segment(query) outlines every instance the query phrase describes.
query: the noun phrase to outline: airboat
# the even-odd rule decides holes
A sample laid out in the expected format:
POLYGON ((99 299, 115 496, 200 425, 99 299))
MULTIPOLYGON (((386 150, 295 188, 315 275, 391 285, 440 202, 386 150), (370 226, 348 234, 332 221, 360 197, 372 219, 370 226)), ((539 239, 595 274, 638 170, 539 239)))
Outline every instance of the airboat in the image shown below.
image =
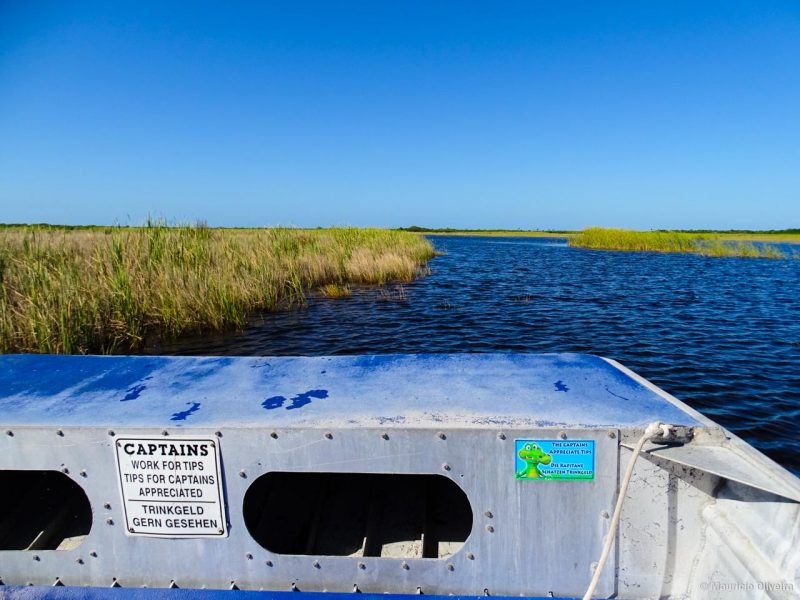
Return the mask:
POLYGON ((388 597, 427 596, 547 598, 800 598, 800 480, 735 435, 615 361, 579 354, 461 354, 312 357, 177 357, 7 355, 0 364, 0 598, 160 598, 313 595, 318 600, 338 600, 355 593, 388 597))

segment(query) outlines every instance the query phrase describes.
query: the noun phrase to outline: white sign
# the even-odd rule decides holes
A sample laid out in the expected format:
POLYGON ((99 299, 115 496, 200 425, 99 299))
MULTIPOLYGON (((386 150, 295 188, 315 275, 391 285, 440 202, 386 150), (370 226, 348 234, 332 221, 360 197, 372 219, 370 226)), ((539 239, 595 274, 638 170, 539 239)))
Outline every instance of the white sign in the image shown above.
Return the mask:
POLYGON ((121 437, 116 439, 116 455, 127 534, 175 538, 225 537, 227 533, 220 464, 219 441, 214 437, 121 437))

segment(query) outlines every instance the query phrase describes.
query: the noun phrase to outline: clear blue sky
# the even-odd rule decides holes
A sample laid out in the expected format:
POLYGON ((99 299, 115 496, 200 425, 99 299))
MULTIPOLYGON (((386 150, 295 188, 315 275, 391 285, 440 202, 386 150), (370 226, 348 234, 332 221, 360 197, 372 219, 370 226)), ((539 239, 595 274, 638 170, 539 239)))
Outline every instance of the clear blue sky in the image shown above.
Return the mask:
POLYGON ((644 228, 800 228, 800 2, 792 1, 652 2, 300 2, 41 2, 0 0, 0 222, 139 223, 149 214, 180 222, 203 218, 213 225, 423 225, 480 228, 577 228, 598 225, 644 228))

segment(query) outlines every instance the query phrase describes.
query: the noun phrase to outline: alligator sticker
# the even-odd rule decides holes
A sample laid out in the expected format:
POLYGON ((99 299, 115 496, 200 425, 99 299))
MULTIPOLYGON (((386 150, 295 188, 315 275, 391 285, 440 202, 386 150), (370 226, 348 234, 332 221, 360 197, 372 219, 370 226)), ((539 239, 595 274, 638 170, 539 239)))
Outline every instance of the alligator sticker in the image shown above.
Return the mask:
POLYGON ((594 480, 595 450, 595 440, 516 440, 515 447, 515 476, 517 480, 544 481, 555 481, 594 480))

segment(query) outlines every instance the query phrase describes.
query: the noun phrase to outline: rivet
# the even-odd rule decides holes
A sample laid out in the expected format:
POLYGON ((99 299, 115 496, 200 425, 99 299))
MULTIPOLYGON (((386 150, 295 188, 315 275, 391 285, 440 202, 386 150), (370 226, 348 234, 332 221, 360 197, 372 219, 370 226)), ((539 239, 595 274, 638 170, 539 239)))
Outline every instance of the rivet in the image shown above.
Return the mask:
POLYGON ((110 430, 106 433, 110 436, 113 437, 115 436, 115 432, 112 430, 110 430))
POLYGON ((365 570, 366 568, 366 564, 363 562, 359 562, 358 564, 358 568, 362 570, 365 570))
POLYGON ((314 560, 312 564, 314 568, 319 569, 321 568, 321 566, 318 560, 314 560))
POLYGON ((330 440, 331 438, 332 440, 333 436, 330 432, 326 432, 324 436, 325 438, 330 440))
POLYGON ((274 432, 274 431, 270 433, 270 437, 273 439, 277 439, 278 437, 278 436, 277 432, 274 432))
POLYGON ((609 512, 604 510, 604 511, 601 512, 601 517, 605 519, 608 519, 610 516, 609 512))
POLYGON ((130 527, 129 526, 128 531, 131 533, 135 533, 135 532, 134 528, 130 527))
POLYGON ((104 509, 109 510, 111 509, 111 504, 107 502, 103 504, 104 509))
POLYGON ((499 440, 504 440, 506 439, 506 435, 503 433, 499 433, 497 436, 499 440))
POLYGON ((450 571, 454 571, 454 564, 452 563, 448 563, 447 565, 447 569, 450 571))
POLYGON ((450 465, 446 463, 445 462, 442 466, 442 468, 446 471, 450 471, 451 469, 450 465))
POLYGON ((68 468, 64 467, 62 467, 61 472, 65 474, 68 474, 69 472, 68 468))
POLYGON ((467 553, 466 557, 470 560, 474 560, 475 557, 473 553, 469 552, 471 553, 467 553))
POLYGON ((40 561, 40 557, 37 555, 33 555, 32 558, 35 561, 40 561))
POLYGON ((164 436, 168 436, 169 434, 167 430, 162 430, 161 435, 164 436))
POLYGON ((445 440, 447 436, 446 436, 444 432, 439 432, 437 435, 439 439, 444 440, 445 440))
POLYGON ((13 431, 9 430, 7 430, 6 433, 7 436, 11 437, 15 436, 14 435, 13 431))
POLYGON ((267 567, 271 567, 273 566, 273 562, 271 560, 267 560, 266 559, 265 564, 267 567))
POLYGON ((92 551, 89 553, 91 557, 96 558, 98 555, 96 551, 92 551))
POLYGON ((591 572, 592 572, 596 571, 598 564, 597 562, 593 562, 590 564, 590 568, 591 572))
POLYGON ((242 478, 246 478, 247 476, 247 474, 245 470, 240 470, 239 472, 239 476, 242 478))
POLYGON ((405 561, 403 561, 401 565, 402 569, 407 570, 411 569, 410 568, 409 564, 405 561))
POLYGON ((87 471, 85 470, 81 470, 80 472, 80 476, 85 478, 86 476, 87 478, 87 471))
POLYGON ((62 430, 57 430, 56 433, 57 436, 62 437, 64 436, 64 434, 62 430))
POLYGON ((220 431, 216 431, 215 434, 215 436, 220 438, 222 437, 222 433, 220 431))
POLYGON ((246 555, 246 559, 249 560, 253 560, 253 555, 251 553, 247 553, 246 555))
POLYGON ((113 525, 114 523, 113 519, 112 518, 108 518, 107 517, 106 522, 109 525, 113 525))
POLYGON ((608 435, 609 438, 614 439, 616 438, 616 432, 614 431, 608 431, 607 435, 608 435))
POLYGON ((491 525, 487 525, 486 527, 486 531, 490 533, 494 532, 494 527, 491 525))
POLYGON ((483 514, 488 518, 493 518, 493 513, 489 510, 488 510, 483 514))
POLYGON ((80 557, 76 559, 76 563, 80 565, 84 564, 84 560, 80 557))
POLYGON ((388 433, 383 432, 381 436, 383 440, 389 440, 389 436, 388 433))
POLYGON ((560 433, 559 431, 558 437, 563 440, 567 438, 567 436, 566 432, 562 431, 560 433))

